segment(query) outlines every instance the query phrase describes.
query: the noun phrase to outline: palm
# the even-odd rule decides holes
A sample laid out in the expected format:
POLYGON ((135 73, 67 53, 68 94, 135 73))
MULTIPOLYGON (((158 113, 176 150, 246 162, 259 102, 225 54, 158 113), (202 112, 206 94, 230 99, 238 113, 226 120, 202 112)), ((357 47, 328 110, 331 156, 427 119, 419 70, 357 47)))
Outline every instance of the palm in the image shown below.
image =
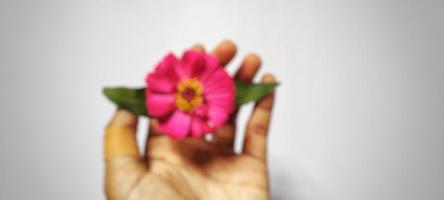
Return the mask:
MULTIPOLYGON (((150 122, 150 133, 146 145, 146 154, 142 157, 138 156, 134 134, 137 123, 137 117, 125 110, 119 110, 115 115, 109 126, 113 131, 107 130, 105 137, 105 154, 106 160, 105 191, 109 199, 132 199, 136 200, 143 199, 268 199, 268 181, 265 145, 272 104, 274 95, 270 94, 257 103, 250 119, 247 125, 247 129, 243 152, 237 155, 233 150, 235 131, 235 114, 230 123, 215 131, 213 141, 207 141, 203 139, 189 138, 178 140, 171 139, 158 131, 154 122, 150 122), (125 130, 130 130, 130 134, 124 135, 125 130)), ((251 81, 259 68, 260 62, 257 56, 246 57, 236 76, 239 81, 251 81)), ((225 41, 213 52, 224 65, 229 62, 236 52, 234 44, 225 41)), ((270 74, 262 80, 273 83, 274 79, 270 74)), ((198 45, 197 50, 203 50, 198 45)))
POLYGON ((151 194, 146 191, 158 191, 164 195, 162 198, 168 199, 172 198, 197 199, 265 199, 267 196, 267 174, 265 163, 249 155, 237 155, 230 149, 225 146, 217 146, 203 140, 191 138, 183 140, 175 141, 163 136, 159 136, 155 138, 150 138, 148 154, 148 158, 149 170, 141 175, 143 177, 134 190, 134 196, 142 197, 146 194, 151 194), (164 183, 153 185, 151 181, 159 181, 164 183))

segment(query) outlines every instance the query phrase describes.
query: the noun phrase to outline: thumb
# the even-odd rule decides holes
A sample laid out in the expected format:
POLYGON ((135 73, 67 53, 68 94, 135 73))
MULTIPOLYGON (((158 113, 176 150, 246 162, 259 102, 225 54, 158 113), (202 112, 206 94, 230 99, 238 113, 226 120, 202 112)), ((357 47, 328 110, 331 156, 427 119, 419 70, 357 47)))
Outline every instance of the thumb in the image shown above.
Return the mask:
POLYGON ((137 145, 135 133, 136 133, 137 121, 137 116, 126 110, 122 109, 118 109, 109 124, 105 131, 104 141, 105 171, 105 192, 108 199, 126 199, 129 193, 146 170, 146 167, 141 159, 137 145))

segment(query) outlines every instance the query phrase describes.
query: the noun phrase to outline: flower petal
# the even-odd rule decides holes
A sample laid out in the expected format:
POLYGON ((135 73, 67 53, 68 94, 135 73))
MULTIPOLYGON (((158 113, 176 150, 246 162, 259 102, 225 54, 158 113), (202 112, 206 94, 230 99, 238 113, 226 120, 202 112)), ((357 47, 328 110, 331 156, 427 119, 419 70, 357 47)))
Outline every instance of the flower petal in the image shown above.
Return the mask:
POLYGON ((210 78, 211 78, 211 76, 215 71, 217 69, 221 68, 219 60, 215 57, 207 54, 205 55, 206 65, 205 69, 198 77, 200 81, 204 82, 210 78))
POLYGON ((228 109, 218 106, 210 106, 208 112, 208 117, 209 121, 213 124, 214 127, 212 128, 217 128, 224 124, 228 119, 229 115, 229 111, 226 110, 228 109))
POLYGON ((148 113, 150 117, 163 117, 169 114, 175 110, 176 109, 175 102, 175 96, 172 94, 161 94, 153 92, 152 91, 148 89, 146 95, 146 104, 148 109, 148 113))
POLYGON ((204 104, 205 105, 202 105, 195 109, 193 114, 202 118, 205 118, 207 116, 208 110, 208 106, 204 104))
POLYGON ((223 87, 226 89, 234 90, 235 86, 234 87, 234 82, 233 80, 223 68, 219 68, 212 74, 211 78, 206 80, 207 81, 202 81, 205 88, 205 93, 211 93, 211 91, 219 88, 223 87))
POLYGON ((183 55, 180 61, 180 64, 176 66, 175 70, 177 74, 180 79, 187 78, 191 78, 201 73, 205 68, 205 64, 204 54, 198 52, 193 50, 187 50, 183 55))
POLYGON ((234 83, 220 83, 222 84, 212 85, 214 86, 205 87, 205 94, 208 95, 215 95, 227 93, 235 93, 235 87, 234 83))
POLYGON ((178 110, 176 110, 168 119, 159 121, 159 126, 160 130, 164 132, 171 137, 179 139, 180 138, 184 138, 190 132, 191 124, 191 119, 192 119, 190 115, 182 111, 178 110))
POLYGON ((225 111, 231 113, 234 109, 234 94, 229 94, 227 95, 210 95, 212 96, 207 95, 206 99, 208 107, 215 106, 221 107, 223 108, 227 110, 225 111))
POLYGON ((214 79, 209 80, 204 84, 205 88, 205 100, 209 106, 217 106, 221 107, 225 109, 230 113, 234 109, 235 91, 235 87, 234 82, 223 69, 221 69, 216 71, 213 75, 214 79))
POLYGON ((211 129, 208 124, 204 120, 199 117, 195 116, 192 120, 192 125, 191 132, 192 136, 197 138, 201 137, 205 134, 211 132, 211 129))
POLYGON ((160 74, 172 81, 177 82, 178 80, 178 78, 175 69, 176 66, 179 65, 179 62, 175 55, 171 53, 168 54, 168 55, 163 58, 161 62, 157 65, 155 69, 155 73, 160 74))
POLYGON ((170 80, 167 76, 163 76, 162 74, 158 73, 154 72, 156 73, 151 73, 147 76, 146 81, 147 84, 149 89, 160 93, 173 93, 175 90, 176 86, 176 82, 170 80))

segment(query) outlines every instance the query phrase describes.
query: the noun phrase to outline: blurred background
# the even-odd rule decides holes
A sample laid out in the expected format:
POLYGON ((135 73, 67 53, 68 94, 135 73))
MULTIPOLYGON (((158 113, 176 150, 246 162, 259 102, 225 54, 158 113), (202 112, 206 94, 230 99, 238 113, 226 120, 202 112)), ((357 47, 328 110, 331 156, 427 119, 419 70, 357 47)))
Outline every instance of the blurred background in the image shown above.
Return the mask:
MULTIPOLYGON (((103 86, 142 86, 147 72, 169 51, 179 53, 196 43, 202 43, 210 49, 223 39, 230 38, 238 44, 238 54, 228 69, 233 73, 246 53, 255 52, 263 57, 263 67, 260 73, 274 72, 282 84, 279 88, 269 142, 269 157, 272 193, 272 199, 313 200, 317 199, 360 200, 444 200, 444 17, 442 1, 318 0, 234 1, 144 1, 98 0, 58 1, 54 0, 30 1, 14 1, 0 0, 0 119, 0 199, 104 199, 102 184, 103 173, 102 146, 103 129, 115 109, 100 92, 103 86)), ((143 145, 146 134, 146 120, 142 120, 138 133, 139 143, 143 145)), ((241 149, 244 126, 240 125, 236 149, 241 149)), ((251 110, 251 105, 244 108, 240 120, 242 125, 251 110)))

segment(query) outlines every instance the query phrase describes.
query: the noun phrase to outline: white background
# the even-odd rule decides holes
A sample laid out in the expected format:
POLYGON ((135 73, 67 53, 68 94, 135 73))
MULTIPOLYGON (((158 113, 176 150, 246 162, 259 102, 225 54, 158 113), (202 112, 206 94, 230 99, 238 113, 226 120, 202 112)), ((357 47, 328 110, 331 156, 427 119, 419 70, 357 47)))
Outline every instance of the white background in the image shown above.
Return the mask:
MULTIPOLYGON (((404 200, 444 200, 444 18, 442 1, 345 1, 340 0, 250 1, 127 1, 113 0, 91 1, 1 1, 0 5, 0 118, 0 199, 103 199, 102 131, 115 108, 101 94, 101 87, 115 85, 142 86, 144 77, 167 51, 171 50, 177 53, 197 42, 213 47, 222 39, 231 38, 239 45, 239 53, 228 69, 233 72, 245 54, 255 51, 263 57, 264 65, 260 73, 274 72, 282 84, 279 88, 269 144, 269 162, 271 167, 272 199, 404 200)), ((139 138, 142 145, 146 129, 142 122, 139 138)), ((247 116, 247 112, 240 117, 243 124, 247 116)))

